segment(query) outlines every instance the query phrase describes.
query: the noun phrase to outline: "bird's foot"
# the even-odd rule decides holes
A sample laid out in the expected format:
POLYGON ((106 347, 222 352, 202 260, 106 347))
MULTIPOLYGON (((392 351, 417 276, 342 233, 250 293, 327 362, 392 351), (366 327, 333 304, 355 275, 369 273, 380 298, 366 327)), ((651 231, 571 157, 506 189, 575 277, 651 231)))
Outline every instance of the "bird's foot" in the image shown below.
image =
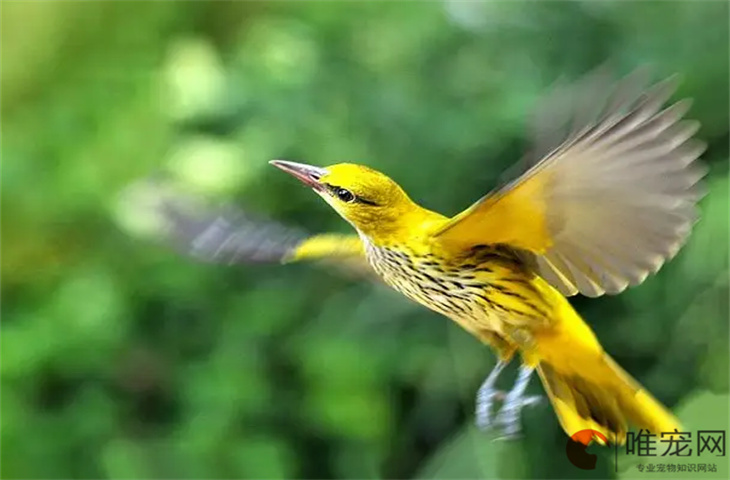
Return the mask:
POLYGON ((485 388, 482 386, 477 393, 475 419, 476 426, 483 431, 489 431, 494 426, 495 422, 492 413, 496 401, 503 401, 506 396, 505 392, 491 388, 485 388))
POLYGON ((520 414, 523 408, 536 405, 542 401, 542 397, 538 395, 525 395, 521 391, 519 395, 513 395, 511 390, 505 397, 503 404, 494 421, 495 428, 500 432, 499 440, 512 440, 520 437, 521 430, 520 414))
MULTIPOLYGON (((499 431, 499 439, 507 440, 517 438, 521 430, 520 421, 521 410, 525 407, 535 405, 542 400, 541 396, 525 395, 526 388, 533 369, 523 366, 520 370, 517 381, 512 389, 507 393, 495 389, 495 372, 493 371, 478 391, 476 405, 476 424, 479 429, 486 431, 494 429, 499 431), (496 400, 502 401, 502 406, 496 416, 492 418, 492 410, 496 400)), ((495 370, 500 371, 502 365, 498 364, 495 370)))
POLYGON ((475 421, 478 428, 482 430, 487 430, 491 428, 493 424, 492 411, 494 404, 496 400, 503 401, 506 394, 496 388, 496 383, 497 379, 507 363, 503 361, 499 361, 482 384, 477 392, 476 403, 475 421))

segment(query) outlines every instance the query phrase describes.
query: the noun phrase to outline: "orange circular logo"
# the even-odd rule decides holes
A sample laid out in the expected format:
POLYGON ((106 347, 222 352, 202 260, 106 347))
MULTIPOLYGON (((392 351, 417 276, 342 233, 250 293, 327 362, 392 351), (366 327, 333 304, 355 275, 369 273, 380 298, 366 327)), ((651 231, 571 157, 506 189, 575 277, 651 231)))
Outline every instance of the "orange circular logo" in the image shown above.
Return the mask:
POLYGON ((601 439, 604 443, 608 443, 606 436, 600 432, 590 429, 586 429, 577 432, 570 436, 566 446, 566 454, 570 462, 575 466, 584 470, 591 470, 595 469, 597 461, 597 455, 586 452, 588 445, 596 438, 601 439))

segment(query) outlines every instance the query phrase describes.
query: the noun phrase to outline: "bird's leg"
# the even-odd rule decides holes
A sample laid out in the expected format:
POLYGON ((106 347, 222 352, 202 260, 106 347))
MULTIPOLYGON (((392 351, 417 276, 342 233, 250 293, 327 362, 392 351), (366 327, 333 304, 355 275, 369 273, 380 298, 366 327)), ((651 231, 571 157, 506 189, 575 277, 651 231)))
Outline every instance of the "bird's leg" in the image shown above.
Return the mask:
POLYGON ((477 392, 476 405, 476 424, 479 429, 484 430, 491 428, 492 424, 492 410, 495 399, 500 399, 504 398, 504 392, 500 391, 496 389, 496 382, 500 374, 508 362, 500 359, 484 381, 477 392))
POLYGON ((521 429, 520 424, 520 413, 522 408, 539 403, 542 396, 524 396, 525 392, 534 368, 526 365, 522 365, 519 371, 518 378, 513 387, 506 395, 502 406, 495 420, 495 424, 501 428, 502 432, 502 438, 507 439, 515 438, 519 433, 521 429))

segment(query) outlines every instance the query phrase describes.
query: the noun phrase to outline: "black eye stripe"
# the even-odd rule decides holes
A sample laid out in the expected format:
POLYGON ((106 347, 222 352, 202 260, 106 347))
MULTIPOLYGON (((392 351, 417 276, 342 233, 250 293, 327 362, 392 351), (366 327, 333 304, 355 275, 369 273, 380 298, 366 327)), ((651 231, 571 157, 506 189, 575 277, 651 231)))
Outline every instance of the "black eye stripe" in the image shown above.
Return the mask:
POLYGON ((359 197, 356 196, 356 201, 360 203, 362 203, 373 206, 378 206, 378 204, 369 200, 359 197))
POLYGON ((351 192, 341 187, 329 184, 325 184, 325 185, 331 194, 339 198, 338 191, 343 190, 353 196, 353 200, 348 201, 350 202, 366 204, 372 206, 378 206, 377 203, 359 196, 355 195, 351 192))

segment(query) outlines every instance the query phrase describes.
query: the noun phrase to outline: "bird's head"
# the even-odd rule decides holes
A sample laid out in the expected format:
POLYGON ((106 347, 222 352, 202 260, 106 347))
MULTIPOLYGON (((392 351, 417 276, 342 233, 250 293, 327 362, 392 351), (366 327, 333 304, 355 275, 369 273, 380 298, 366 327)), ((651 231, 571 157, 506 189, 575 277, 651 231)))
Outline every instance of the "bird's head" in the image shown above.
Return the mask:
POLYGON ((400 186, 386 175, 362 165, 343 163, 322 168, 299 163, 280 160, 272 160, 271 164, 290 174, 312 189, 319 195, 340 215, 362 233, 374 240, 380 240, 394 233, 412 214, 420 209, 407 195, 400 186))

